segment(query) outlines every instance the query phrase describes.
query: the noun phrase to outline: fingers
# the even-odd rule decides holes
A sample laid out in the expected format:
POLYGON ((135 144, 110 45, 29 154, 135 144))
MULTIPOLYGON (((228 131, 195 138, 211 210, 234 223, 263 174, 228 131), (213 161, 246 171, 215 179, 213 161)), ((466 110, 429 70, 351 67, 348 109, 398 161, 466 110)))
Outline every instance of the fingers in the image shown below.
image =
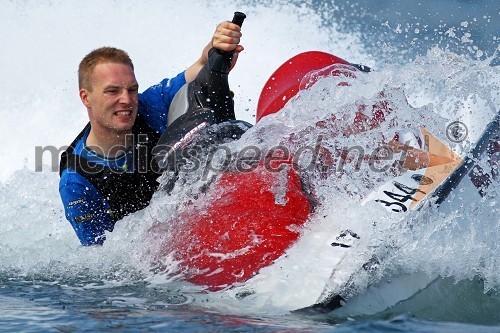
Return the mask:
POLYGON ((244 47, 240 45, 236 45, 238 46, 234 49, 233 57, 232 55, 232 60, 230 65, 230 69, 231 71, 234 67, 236 63, 240 52, 242 52, 244 49, 244 47))
POLYGON ((217 27, 212 40, 213 47, 221 50, 228 51, 233 51, 237 49, 243 49, 242 47, 238 47, 240 42, 241 35, 241 30, 239 26, 228 21, 220 23, 217 27))
POLYGON ((234 68, 238 58, 239 52, 234 52, 233 57, 232 55, 232 59, 231 61, 229 70, 231 71, 234 68))

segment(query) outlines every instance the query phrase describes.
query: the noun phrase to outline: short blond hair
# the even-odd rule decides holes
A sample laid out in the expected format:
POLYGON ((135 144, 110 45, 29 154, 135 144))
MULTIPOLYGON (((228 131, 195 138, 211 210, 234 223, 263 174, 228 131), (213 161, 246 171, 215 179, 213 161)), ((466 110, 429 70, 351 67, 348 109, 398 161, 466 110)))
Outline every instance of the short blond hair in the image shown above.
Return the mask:
POLYGON ((92 90, 90 80, 94 70, 97 65, 103 63, 115 63, 124 64, 130 66, 133 71, 134 67, 132 61, 129 56, 126 52, 120 49, 112 47, 102 47, 92 51, 83 58, 79 65, 78 73, 78 77, 79 89, 86 88, 84 89, 92 90))

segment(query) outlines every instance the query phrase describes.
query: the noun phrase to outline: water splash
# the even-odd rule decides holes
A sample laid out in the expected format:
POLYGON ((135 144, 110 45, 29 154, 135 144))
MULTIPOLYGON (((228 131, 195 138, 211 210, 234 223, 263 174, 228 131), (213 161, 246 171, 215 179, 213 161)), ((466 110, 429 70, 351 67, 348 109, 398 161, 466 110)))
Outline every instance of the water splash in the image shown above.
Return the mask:
MULTIPOLYGON (((70 286, 108 287, 114 285, 144 283, 159 286, 177 284, 176 267, 167 255, 157 268, 146 260, 149 249, 148 229, 155 223, 175 217, 184 197, 157 197, 149 209, 128 217, 119 223, 103 247, 81 248, 64 214, 57 191, 58 175, 46 167, 44 172, 34 172, 34 147, 51 145, 58 147, 68 144, 86 123, 86 115, 77 97, 76 70, 78 60, 91 49, 103 45, 112 44, 127 49, 134 59, 142 88, 155 83, 165 75, 173 75, 193 62, 209 38, 216 22, 231 17, 224 2, 214 1, 208 6, 202 2, 194 2, 187 18, 183 3, 153 1, 135 4, 110 2, 88 2, 86 7, 76 7, 61 1, 43 3, 11 1, 3 4, 0 20, 2 28, 1 43, 8 46, 2 54, 0 85, 1 89, 0 162, 0 271, 4 277, 39 278, 50 282, 65 281, 70 286), (195 26, 184 24, 193 17, 200 18, 195 26), (189 42, 174 36, 192 36, 189 42), (164 274, 154 274, 159 266, 164 274)), ((441 47, 432 49, 408 64, 406 57, 394 64, 394 53, 406 54, 432 31, 412 23, 375 28, 378 35, 392 29, 397 33, 408 33, 408 39, 380 46, 372 57, 362 34, 352 32, 353 26, 333 23, 334 12, 324 13, 317 11, 312 3, 301 6, 270 2, 265 5, 243 2, 240 7, 249 17, 244 26, 245 51, 231 77, 239 118, 252 121, 259 91, 273 70, 293 54, 311 49, 320 49, 376 68, 373 73, 349 81, 350 86, 338 89, 339 78, 325 79, 290 103, 282 113, 266 118, 232 146, 237 152, 247 145, 256 145, 264 149, 285 143, 292 150, 304 145, 316 146, 319 136, 326 138, 322 143, 328 149, 358 145, 369 151, 396 131, 394 125, 367 132, 358 137, 333 138, 315 126, 335 115, 350 125, 360 104, 369 105, 384 101, 379 94, 382 90, 399 111, 391 116, 398 125, 412 130, 423 121, 440 139, 446 140, 445 125, 459 114, 476 137, 492 113, 500 109, 498 67, 491 67, 498 55, 475 48, 477 37, 468 34, 473 24, 451 27, 446 23, 437 34, 441 47), (475 61, 443 49, 448 40, 454 40, 482 61, 475 61)), ((458 280, 481 276, 488 291, 499 287, 497 254, 498 224, 494 224, 498 211, 496 198, 486 197, 482 202, 442 215, 424 211, 409 218, 408 223, 412 228, 401 226, 382 232, 372 243, 377 246, 393 242, 402 246, 388 257, 386 271, 407 272, 421 271, 453 277, 458 280), (463 244, 471 244, 464 251, 463 244)), ((261 278, 269 278, 268 292, 237 302, 228 290, 220 302, 211 297, 211 305, 222 308, 250 306, 248 311, 282 311, 293 307, 293 297, 305 299, 320 283, 313 277, 305 278, 309 265, 323 265, 317 252, 322 240, 338 228, 359 225, 370 228, 370 217, 376 214, 382 219, 391 219, 377 210, 360 210, 357 199, 385 179, 383 174, 373 182, 366 170, 357 171, 348 164, 342 177, 317 178, 313 171, 309 176, 324 207, 304 232, 302 246, 290 250, 287 262, 280 271, 264 271, 261 278), (289 297, 283 296, 294 287, 302 291, 289 297), (284 282, 282 276, 292 277, 284 282)), ((44 157, 44 164, 50 164, 50 158, 44 157)), ((468 147, 456 145, 457 151, 468 147)))

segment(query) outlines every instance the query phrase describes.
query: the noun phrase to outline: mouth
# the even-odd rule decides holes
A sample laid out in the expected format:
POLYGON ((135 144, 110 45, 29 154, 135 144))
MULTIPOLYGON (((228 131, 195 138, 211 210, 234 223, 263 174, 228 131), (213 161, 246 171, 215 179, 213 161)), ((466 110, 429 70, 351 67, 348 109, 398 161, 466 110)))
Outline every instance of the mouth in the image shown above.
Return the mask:
POLYGON ((122 111, 118 111, 114 112, 114 115, 122 117, 125 116, 130 116, 132 112, 130 111, 132 110, 120 110, 122 111))

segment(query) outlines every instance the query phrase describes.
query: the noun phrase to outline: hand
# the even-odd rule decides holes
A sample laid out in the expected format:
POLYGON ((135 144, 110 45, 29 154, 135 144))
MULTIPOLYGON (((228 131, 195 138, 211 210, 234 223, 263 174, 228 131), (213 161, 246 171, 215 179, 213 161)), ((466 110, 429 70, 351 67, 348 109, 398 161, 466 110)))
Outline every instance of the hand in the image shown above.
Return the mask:
POLYGON ((186 69, 185 74, 186 82, 190 82, 194 80, 203 66, 208 62, 208 51, 213 47, 217 48, 217 49, 233 53, 230 69, 233 68, 238 58, 239 53, 244 50, 243 46, 239 45, 241 34, 241 30, 239 26, 228 21, 218 24, 212 39, 205 47, 200 58, 192 65, 186 69))
POLYGON ((212 46, 220 50, 231 52, 231 51, 240 52, 244 49, 241 45, 239 45, 241 35, 241 29, 239 26, 228 21, 224 21, 218 25, 212 39, 212 46))
POLYGON ((243 46, 239 45, 241 35, 241 29, 239 26, 228 21, 220 23, 217 27, 212 40, 212 46, 220 50, 229 52, 233 51, 233 55, 230 67, 230 71, 234 67, 237 61, 239 53, 245 50, 243 46))

